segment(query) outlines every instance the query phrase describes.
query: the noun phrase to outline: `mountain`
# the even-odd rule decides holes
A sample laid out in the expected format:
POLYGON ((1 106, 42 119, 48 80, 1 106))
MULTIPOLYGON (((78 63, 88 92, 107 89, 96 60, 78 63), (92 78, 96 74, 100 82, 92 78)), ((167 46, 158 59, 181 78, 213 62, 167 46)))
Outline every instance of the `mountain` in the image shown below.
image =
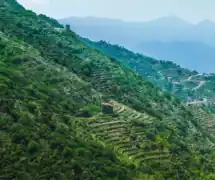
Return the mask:
POLYGON ((203 21, 197 24, 191 24, 177 17, 171 16, 161 18, 147 22, 128 22, 117 20, 94 18, 72 18, 74 17, 58 20, 63 24, 70 24, 74 31, 82 36, 90 39, 96 41, 104 40, 113 44, 118 44, 138 53, 149 55, 157 59, 171 60, 185 68, 194 69, 203 73, 214 72, 213 66, 215 66, 214 62, 215 50, 215 23, 208 20, 203 21))
POLYGON ((215 47, 215 39, 214 41, 215 35, 215 22, 208 20, 204 20, 199 23, 191 27, 185 31, 183 31, 177 35, 173 38, 174 40, 187 41, 199 41, 204 43, 208 45, 208 46, 215 47))
POLYGON ((55 20, 43 15, 37 15, 33 12, 25 9, 14 0, 2 0, 0 6, 0 88, 1 98, 0 114, 0 141, 1 145, 0 152, 1 161, 0 166, 0 179, 87 179, 91 180, 98 179, 140 179, 214 179, 214 116, 203 109, 197 107, 187 106, 178 98, 160 89, 129 68, 124 66, 115 59, 87 45, 83 39, 70 30, 69 26, 63 27, 55 20))
POLYGON ((164 17, 158 18, 157 19, 147 22, 146 23, 151 26, 164 27, 177 29, 175 30, 183 30, 188 28, 191 27, 191 24, 188 22, 176 16, 168 16, 164 17))
POLYGON ((158 40, 165 41, 191 26, 190 24, 183 20, 177 17, 166 17, 154 20, 155 21, 148 22, 142 23, 144 22, 127 22, 120 20, 110 19, 104 18, 88 17, 84 18, 76 17, 71 17, 69 18, 62 19, 58 21, 63 24, 70 24, 72 29, 76 32, 82 36, 87 37, 93 40, 105 40, 114 43, 125 45, 130 45, 129 41, 131 40, 135 43, 139 40, 158 40), (124 40, 126 36, 127 40, 124 40))
POLYGON ((175 64, 179 64, 183 67, 185 67, 189 69, 196 70, 202 73, 207 73, 214 72, 215 54, 215 48, 209 46, 205 44, 200 42, 188 41, 179 41, 167 42, 152 41, 148 42, 144 42, 137 45, 134 49, 138 52, 143 52, 143 54, 146 54, 152 57, 159 59, 168 60, 170 61, 174 59, 175 64))
MULTIPOLYGON (((135 53, 117 45, 112 45, 104 41, 94 42, 90 41, 84 38, 83 41, 92 47, 97 49, 101 51, 105 54, 111 57, 117 59, 121 63, 130 68, 134 71, 153 82, 162 89, 182 98, 186 103, 189 99, 189 104, 206 105, 211 111, 215 113, 215 88, 215 74, 200 74, 196 71, 192 71, 188 69, 181 68, 179 65, 175 64, 170 61, 159 61, 155 59, 135 53)), ((186 52, 186 48, 184 48, 183 58, 190 55, 191 52, 186 52)), ((204 65, 193 62, 193 68, 196 64, 200 65, 204 65)), ((200 45, 199 51, 204 50, 200 45)), ((165 52, 164 50, 162 51, 158 51, 160 54, 165 52)), ((160 43, 156 42, 154 46, 160 43)), ((185 64, 189 65, 186 61, 185 64)), ((150 49, 150 46, 146 48, 150 49)), ((169 48, 171 49, 172 44, 169 48)), ((180 45, 184 45, 183 43, 180 45)), ((170 54, 172 53, 170 50, 170 54)))

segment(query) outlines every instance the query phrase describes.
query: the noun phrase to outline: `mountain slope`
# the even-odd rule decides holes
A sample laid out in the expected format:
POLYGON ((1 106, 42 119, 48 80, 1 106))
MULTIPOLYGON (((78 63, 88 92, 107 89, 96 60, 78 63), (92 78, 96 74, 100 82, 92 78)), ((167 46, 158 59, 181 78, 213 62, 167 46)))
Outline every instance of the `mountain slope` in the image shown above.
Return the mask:
POLYGON ((212 134, 206 128, 201 126, 201 122, 206 124, 211 117, 209 113, 198 115, 199 110, 186 107, 180 100, 163 91, 119 63, 114 59, 107 56, 96 50, 85 45, 75 33, 63 28, 54 20, 44 16, 38 16, 30 11, 26 11, 18 5, 15 1, 11 0, 2 2, 0 9, 1 14, 0 18, 1 44, 1 94, 2 100, 1 113, 1 147, 0 152, 2 157, 1 162, 0 175, 1 179, 109 179, 189 179, 208 178, 212 177, 214 158, 214 138, 212 134), (115 110, 110 116, 101 112, 101 107, 103 102, 109 103, 115 110))
POLYGON ((112 45, 103 41, 97 42, 93 42, 86 39, 83 39, 84 42, 95 48, 116 59, 123 64, 128 67, 137 72, 144 77, 150 80, 155 84, 164 90, 165 90, 180 97, 185 101, 189 100, 189 104, 205 105, 210 108, 211 112, 215 112, 215 106, 214 108, 215 100, 214 94, 215 92, 214 88, 215 80, 215 74, 199 74, 195 71, 191 71, 187 69, 182 68, 179 66, 169 61, 159 61, 155 59, 149 57, 134 53, 122 47, 116 45, 112 45))
POLYGON ((174 37, 173 38, 173 39, 181 41, 197 41, 204 42, 202 43, 209 45, 207 46, 215 47, 215 39, 214 41, 215 35, 214 33, 215 29, 215 22, 208 20, 203 20, 197 24, 187 29, 186 32, 184 31, 181 32, 174 37))
POLYGON ((135 50, 138 52, 141 52, 155 58, 165 60, 174 60, 174 63, 179 64, 180 64, 181 67, 185 67, 189 69, 196 70, 199 72, 204 73, 202 72, 207 73, 214 72, 214 67, 213 69, 214 64, 215 54, 215 48, 206 45, 206 44, 199 42, 180 41, 166 42, 153 41, 149 42, 146 42, 140 43, 136 46, 135 50))
POLYGON ((92 90, 75 75, 69 72, 62 67, 48 63, 44 60, 34 48, 19 41, 13 41, 3 37, 0 41, 4 47, 1 51, 1 66, 0 70, 1 92, 1 106, 0 110, 1 114, 0 125, 1 123, 0 138, 1 149, 0 152, 1 158, 0 175, 0 179, 10 179, 14 178, 25 179, 67 179, 71 178, 80 179, 93 179, 101 177, 110 178, 116 176, 123 179, 129 179, 132 175, 130 167, 123 165, 109 149, 97 144, 91 139, 84 141, 80 126, 76 127, 75 122, 72 116, 76 114, 80 108, 84 108, 88 104, 96 104, 92 97, 97 96, 92 90), (101 166, 105 162, 109 165, 109 169, 104 170, 101 166), (10 57, 6 56, 10 52, 10 57), (116 168, 115 173, 112 168, 116 168))

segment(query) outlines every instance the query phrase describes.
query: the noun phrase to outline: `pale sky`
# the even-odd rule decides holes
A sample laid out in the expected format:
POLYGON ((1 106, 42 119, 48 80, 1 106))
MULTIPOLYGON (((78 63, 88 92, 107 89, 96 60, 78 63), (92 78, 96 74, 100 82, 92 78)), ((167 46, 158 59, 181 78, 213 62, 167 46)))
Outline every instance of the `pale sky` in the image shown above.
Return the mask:
POLYGON ((128 21, 146 21, 154 19, 165 16, 177 16, 191 22, 196 23, 200 21, 205 19, 209 19, 215 22, 215 0, 18 0, 25 8, 33 10, 37 13, 41 13, 58 19, 73 16, 78 16, 83 17, 87 16, 104 17, 109 18, 120 19, 128 21))

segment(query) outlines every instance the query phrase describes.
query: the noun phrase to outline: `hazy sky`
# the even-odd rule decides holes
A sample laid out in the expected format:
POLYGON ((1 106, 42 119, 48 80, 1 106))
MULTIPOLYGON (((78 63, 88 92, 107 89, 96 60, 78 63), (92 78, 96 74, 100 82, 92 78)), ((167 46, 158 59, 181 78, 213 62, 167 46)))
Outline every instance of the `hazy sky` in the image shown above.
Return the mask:
POLYGON ((38 13, 43 13, 55 18, 62 18, 72 16, 87 16, 106 17, 110 18, 121 19, 131 21, 143 21, 150 20, 164 16, 175 15, 184 19, 188 21, 196 23, 204 19, 209 19, 215 21, 215 0, 17 0, 25 7, 34 11, 38 13))

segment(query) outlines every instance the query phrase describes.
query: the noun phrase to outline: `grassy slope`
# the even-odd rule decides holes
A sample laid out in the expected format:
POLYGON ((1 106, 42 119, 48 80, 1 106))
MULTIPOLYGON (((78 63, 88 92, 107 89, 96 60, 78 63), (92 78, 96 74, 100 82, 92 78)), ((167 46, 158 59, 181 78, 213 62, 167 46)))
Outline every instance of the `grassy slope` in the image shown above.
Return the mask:
POLYGON ((154 82, 155 84, 163 89, 168 91, 180 97, 184 100, 187 100, 188 96, 194 102, 200 102, 197 104, 204 104, 202 100, 204 98, 206 98, 210 108, 214 113, 215 111, 214 105, 215 101, 214 96, 215 91, 214 87, 215 79, 215 74, 208 75, 204 75, 194 76, 199 73, 190 71, 174 64, 172 62, 158 61, 152 58, 147 57, 139 54, 136 54, 122 47, 116 46, 117 45, 112 45, 102 41, 98 42, 92 42, 84 38, 84 42, 95 48, 116 59, 125 65, 137 72, 144 77, 146 77, 150 80, 154 82), (206 82, 201 87, 196 89, 201 82, 202 81, 206 82))
POLYGON ((205 177, 213 170, 213 138, 206 130, 200 126, 203 119, 207 120, 208 114, 203 117, 195 114, 198 110, 189 109, 177 99, 164 92, 128 69, 122 66, 114 59, 110 58, 95 50, 88 47, 72 32, 61 29, 57 22, 43 16, 37 16, 32 12, 23 10, 14 0, 2 2, 0 19, 1 43, 1 114, 1 158, 1 178, 21 178, 48 179, 52 178, 61 179, 77 178, 92 179, 132 179, 137 178, 142 179, 152 177, 161 179, 165 178, 180 179, 197 178, 201 175, 205 177), (99 112, 101 101, 112 100, 116 113, 112 116, 105 116, 99 112), (79 118, 75 115, 82 112, 82 108, 93 116, 89 118, 79 118))

